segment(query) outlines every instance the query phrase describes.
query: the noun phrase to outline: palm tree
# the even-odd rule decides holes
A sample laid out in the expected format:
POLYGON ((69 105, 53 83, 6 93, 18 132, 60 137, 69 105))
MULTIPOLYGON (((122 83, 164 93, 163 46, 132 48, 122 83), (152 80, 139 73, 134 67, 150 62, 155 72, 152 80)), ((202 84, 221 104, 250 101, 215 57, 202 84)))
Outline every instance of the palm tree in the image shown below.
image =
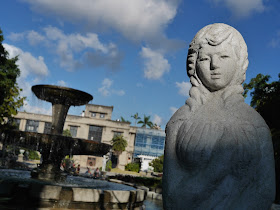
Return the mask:
POLYGON ((132 123, 130 121, 126 120, 121 116, 121 122, 132 123))
POLYGON ((156 124, 157 123, 153 124, 152 129, 159 130, 161 130, 161 126, 156 124))
POLYGON ((150 116, 148 116, 144 115, 143 122, 142 120, 138 121, 138 124, 142 124, 141 128, 142 127, 145 127, 145 129, 148 125, 151 129, 153 126, 153 124, 150 120, 150 116))
POLYGON ((136 127, 137 120, 141 119, 138 114, 138 113, 135 114, 131 116, 131 117, 135 119, 135 125, 136 127))
POLYGON ((118 156, 117 161, 117 169, 119 165, 119 157, 123 151, 125 151, 126 148, 128 144, 126 139, 124 139, 123 135, 116 135, 116 137, 115 135, 111 141, 112 143, 112 149, 114 153, 114 154, 118 156))

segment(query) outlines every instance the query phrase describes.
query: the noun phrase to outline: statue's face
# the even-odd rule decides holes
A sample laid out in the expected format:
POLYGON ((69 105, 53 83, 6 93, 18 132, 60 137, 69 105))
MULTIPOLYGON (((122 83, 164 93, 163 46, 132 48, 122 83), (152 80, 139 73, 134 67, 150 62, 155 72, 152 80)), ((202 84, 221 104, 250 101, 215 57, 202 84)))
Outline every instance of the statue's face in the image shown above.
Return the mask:
POLYGON ((231 81, 234 77, 234 75, 238 68, 238 59, 232 47, 228 42, 224 42, 219 45, 215 46, 208 45, 204 45, 199 51, 197 60, 196 65, 196 70, 199 77, 203 84, 211 91, 216 91, 224 88, 229 85, 231 81))

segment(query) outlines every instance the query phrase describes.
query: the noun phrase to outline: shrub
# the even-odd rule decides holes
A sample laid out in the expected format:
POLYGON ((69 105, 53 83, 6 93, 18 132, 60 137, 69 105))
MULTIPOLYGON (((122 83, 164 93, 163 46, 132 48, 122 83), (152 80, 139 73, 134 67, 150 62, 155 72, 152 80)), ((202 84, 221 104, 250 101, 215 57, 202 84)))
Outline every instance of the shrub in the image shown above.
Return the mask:
POLYGON ((138 186, 145 186, 151 188, 162 188, 162 178, 154 177, 140 177, 128 175, 117 174, 119 175, 111 176, 109 177, 113 179, 123 180, 121 181, 132 183, 138 186))
POLYGON ((40 157, 38 153, 36 152, 38 151, 31 150, 27 150, 28 152, 28 158, 32 160, 40 160, 40 157))
POLYGON ((111 171, 112 167, 112 162, 110 159, 106 164, 106 169, 104 170, 108 171, 111 171))
POLYGON ((154 172, 163 172, 163 167, 164 155, 163 155, 161 156, 160 156, 157 158, 151 161, 152 162, 148 164, 154 168, 154 172))
POLYGON ((140 169, 140 164, 138 163, 129 163, 125 166, 125 170, 128 171, 133 171, 138 173, 140 169))

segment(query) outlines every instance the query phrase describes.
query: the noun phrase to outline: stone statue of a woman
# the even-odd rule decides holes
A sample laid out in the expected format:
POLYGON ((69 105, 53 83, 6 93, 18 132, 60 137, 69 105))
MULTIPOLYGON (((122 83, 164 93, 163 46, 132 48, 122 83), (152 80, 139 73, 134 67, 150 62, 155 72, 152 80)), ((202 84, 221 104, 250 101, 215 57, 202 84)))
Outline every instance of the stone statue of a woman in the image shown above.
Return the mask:
POLYGON ((245 79, 245 74, 248 64, 248 56, 246 43, 240 33, 232 27, 225 24, 218 23, 206 26, 197 33, 190 45, 187 60, 187 72, 191 82, 190 97, 186 102, 172 117, 166 126, 166 140, 164 160, 163 195, 164 209, 199 209, 203 210, 212 209, 228 210, 233 209, 264 210, 270 208, 275 196, 275 177, 273 151, 272 143, 269 129, 262 117, 252 108, 245 103, 242 94, 243 90, 242 85, 245 79))

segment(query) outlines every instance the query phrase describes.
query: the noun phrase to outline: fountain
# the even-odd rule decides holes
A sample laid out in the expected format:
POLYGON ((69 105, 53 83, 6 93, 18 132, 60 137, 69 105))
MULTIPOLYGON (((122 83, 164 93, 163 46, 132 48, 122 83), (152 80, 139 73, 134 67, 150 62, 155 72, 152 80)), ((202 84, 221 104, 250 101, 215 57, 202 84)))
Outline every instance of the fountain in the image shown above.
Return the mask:
POLYGON ((0 205, 19 206, 47 208, 75 208, 84 209, 93 208, 102 209, 108 206, 110 209, 119 208, 127 208, 132 209, 137 208, 141 209, 148 190, 132 188, 134 187, 99 180, 95 180, 78 177, 67 177, 67 174, 60 170, 61 161, 67 155, 89 155, 102 156, 110 151, 111 145, 96 142, 89 140, 80 139, 62 136, 64 123, 70 106, 76 106, 88 103, 93 97, 89 94, 75 89, 50 85, 36 85, 31 88, 33 92, 38 98, 52 103, 52 121, 51 134, 46 134, 20 131, 14 130, 7 132, 3 141, 4 145, 10 144, 38 151, 42 154, 43 161, 36 169, 31 170, 31 179, 28 171, 8 170, 2 170, 0 173, 0 205))

